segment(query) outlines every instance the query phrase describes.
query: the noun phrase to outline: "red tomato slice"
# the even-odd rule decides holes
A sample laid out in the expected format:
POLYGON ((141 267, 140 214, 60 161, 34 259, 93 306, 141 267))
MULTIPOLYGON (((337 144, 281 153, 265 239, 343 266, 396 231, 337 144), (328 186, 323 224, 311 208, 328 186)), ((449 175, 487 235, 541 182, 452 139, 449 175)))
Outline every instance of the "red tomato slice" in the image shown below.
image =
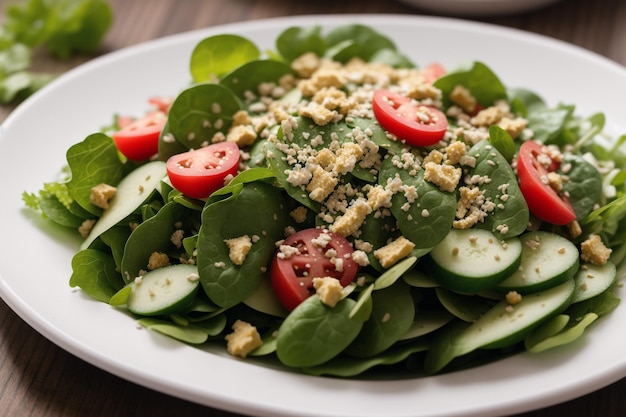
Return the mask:
POLYGON ((159 111, 163 112, 164 113, 168 113, 170 107, 174 100, 173 98, 167 97, 156 96, 154 97, 149 98, 148 102, 155 107, 159 111))
POLYGON ((410 98, 385 90, 378 90, 374 92, 372 105, 374 114, 380 125, 395 136, 413 146, 428 146, 436 144, 444 137, 448 124, 445 114, 435 107, 416 104, 410 98))
MULTIPOLYGON (((542 151, 542 145, 532 141, 526 141, 520 148, 517 166, 520 189, 528 205, 529 209, 537 218, 556 225, 564 225, 568 224, 576 219, 576 215, 569 201, 566 197, 560 196, 547 182, 547 175, 550 171, 536 158, 540 155, 550 158, 547 154, 542 151)), ((550 170, 555 170, 558 166, 553 162, 548 166, 550 170)))
POLYGON ((236 176, 240 158, 239 147, 233 142, 220 142, 198 149, 174 155, 167 160, 166 169, 173 187, 189 197, 199 199, 205 198, 223 186, 225 178, 229 175, 236 176))
POLYGON ((434 83, 437 79, 446 74, 446 70, 440 63, 434 62, 420 69, 420 72, 424 78, 425 83, 434 83))
POLYGON ((298 305, 314 293, 313 278, 332 277, 339 279, 341 285, 345 287, 353 281, 357 273, 359 266, 352 258, 353 249, 351 244, 342 236, 320 228, 313 228, 300 231, 288 237, 282 244, 298 250, 289 256, 286 251, 279 250, 274 257, 270 271, 271 281, 275 294, 284 307, 291 311, 298 305), (337 262, 333 263, 332 259, 341 260, 341 266, 337 266, 337 262), (329 242, 323 247, 317 242, 329 242))
POLYGON ((153 112, 126 125, 120 130, 111 135, 116 146, 122 154, 131 160, 139 161, 148 159, 158 152, 158 145, 159 137, 167 118, 163 112, 153 112))

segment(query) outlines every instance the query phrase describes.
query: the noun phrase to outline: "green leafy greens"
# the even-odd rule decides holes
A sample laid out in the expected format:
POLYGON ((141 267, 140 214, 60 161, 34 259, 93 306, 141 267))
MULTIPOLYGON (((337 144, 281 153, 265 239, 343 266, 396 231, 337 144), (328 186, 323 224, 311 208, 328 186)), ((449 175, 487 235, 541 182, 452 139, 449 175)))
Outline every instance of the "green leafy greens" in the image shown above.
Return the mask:
POLYGON ((95 51, 109 27, 113 17, 112 9, 105 0, 26 0, 9 4, 5 7, 5 18, 0 30, 0 102, 7 103, 26 97, 36 91, 52 79, 54 75, 37 73, 30 71, 33 53, 36 48, 43 47, 55 58, 66 59, 76 54, 87 54, 95 51))

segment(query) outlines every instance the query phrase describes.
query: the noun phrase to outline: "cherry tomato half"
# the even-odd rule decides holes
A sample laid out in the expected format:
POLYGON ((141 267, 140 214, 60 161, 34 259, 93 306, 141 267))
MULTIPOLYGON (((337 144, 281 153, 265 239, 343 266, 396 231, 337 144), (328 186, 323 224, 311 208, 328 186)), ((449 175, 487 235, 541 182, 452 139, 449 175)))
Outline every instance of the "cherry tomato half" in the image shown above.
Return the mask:
POLYGON ((574 211, 569 201, 566 197, 560 195, 547 183, 547 176, 551 169, 553 171, 558 168, 558 164, 553 161, 549 164, 547 168, 538 160, 538 156, 543 155, 542 157, 549 158, 547 154, 543 152, 541 144, 533 141, 526 141, 520 148, 517 166, 520 189, 528 205, 529 209, 537 218, 556 225, 565 225, 575 220, 576 216, 574 211))
POLYGON ((429 83, 434 83, 437 79, 446 74, 445 68, 439 63, 434 62, 420 69, 420 73, 424 78, 424 82, 429 83))
POLYGON ((160 134, 166 122, 167 117, 164 112, 156 111, 149 114, 126 125, 121 129, 112 135, 113 141, 120 152, 129 159, 137 161, 145 160, 155 155, 158 151, 158 142, 160 134))
POLYGON ((437 143, 444 137, 448 124, 445 114, 435 107, 417 104, 409 98, 386 90, 378 90, 374 92, 372 105, 374 114, 380 125, 395 136, 413 146, 429 146, 437 143))
POLYGON ((168 113, 172 103, 173 103, 174 99, 169 97, 156 96, 154 97, 149 98, 148 102, 152 105, 159 111, 163 112, 164 113, 168 113))
POLYGON ((273 259, 270 272, 271 280, 275 294, 284 307, 291 311, 298 305, 314 293, 313 278, 332 277, 339 279, 341 285, 345 287, 353 281, 357 273, 359 265, 352 259, 353 248, 351 244, 342 236, 320 228, 303 229, 288 237, 282 244, 295 252, 291 254, 285 250, 278 250, 273 259), (324 241, 326 245, 318 243, 324 241))
POLYGON ((185 195, 198 199, 205 198, 223 186, 225 178, 229 175, 236 176, 240 158, 239 147, 233 142, 220 142, 198 149, 174 155, 167 160, 166 169, 173 187, 185 195))

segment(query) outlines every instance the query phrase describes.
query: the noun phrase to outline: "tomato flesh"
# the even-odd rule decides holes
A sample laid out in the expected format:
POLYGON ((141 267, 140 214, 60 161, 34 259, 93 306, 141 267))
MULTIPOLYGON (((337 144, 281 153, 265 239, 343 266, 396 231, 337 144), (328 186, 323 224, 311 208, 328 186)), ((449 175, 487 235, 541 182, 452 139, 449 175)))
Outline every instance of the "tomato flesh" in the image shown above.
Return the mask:
POLYGON ((420 105, 409 98, 387 90, 382 89, 374 92, 372 106, 375 117, 382 127, 400 139, 413 146, 428 146, 433 145, 442 140, 448 127, 447 118, 441 110, 431 106, 420 105))
POLYGON ((149 114, 141 118, 128 123, 128 121, 123 121, 124 126, 118 131, 112 134, 113 141, 118 149, 126 158, 136 161, 140 161, 148 159, 155 155, 158 151, 158 143, 160 134, 166 122, 167 117, 164 112, 156 111, 149 114))
POLYGON ((542 145, 536 142, 530 141, 526 141, 520 148, 517 166, 520 189, 528 205, 530 212, 540 219, 549 223, 557 225, 565 225, 570 223, 577 218, 571 204, 567 198, 558 194, 557 191, 548 184, 546 179, 549 172, 554 171, 558 168, 558 163, 552 160, 547 169, 538 159, 539 155, 550 158, 542 149, 542 145))
POLYGON ((222 187, 227 176, 237 174, 240 158, 239 147, 233 142, 220 142, 198 149, 174 155, 167 160, 166 169, 172 186, 185 195, 193 198, 200 199, 208 197, 215 191, 222 187))
POLYGON ((420 72, 424 79, 424 83, 433 83, 439 78, 446 74, 446 70, 439 62, 434 62, 422 68, 421 68, 420 72))
POLYGON ((289 251, 279 249, 273 259, 270 272, 271 280, 274 291, 281 304, 290 311, 314 293, 313 278, 332 277, 337 278, 344 287, 353 281, 357 273, 359 266, 352 258, 353 249, 349 241, 342 236, 320 228, 311 228, 297 232, 286 239, 281 246, 288 246, 289 251), (324 246, 318 242, 327 242, 324 246), (342 262, 340 267, 338 261, 342 262))

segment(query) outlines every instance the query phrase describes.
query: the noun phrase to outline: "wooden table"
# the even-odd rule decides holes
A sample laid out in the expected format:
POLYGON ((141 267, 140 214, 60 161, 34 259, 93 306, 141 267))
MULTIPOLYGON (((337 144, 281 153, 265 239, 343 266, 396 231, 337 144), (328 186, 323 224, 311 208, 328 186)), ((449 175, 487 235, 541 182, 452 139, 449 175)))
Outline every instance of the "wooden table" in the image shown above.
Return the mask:
MULTIPOLYGON (((0 300, 0 416, 88 416, 92 417, 103 416, 236 416, 231 413, 208 408, 165 395, 120 379, 69 354, 37 333, 0 300)), ((231 22, 289 15, 329 13, 380 13, 429 14, 392 1, 356 0, 325 0, 305 1, 283 0, 110 0, 115 12, 114 22, 98 53, 104 53, 149 40, 185 31, 231 22)), ((622 0, 565 0, 540 10, 519 15, 475 19, 535 32, 577 44, 626 65, 626 3, 622 0)), ((626 378, 603 389, 566 403, 520 415, 527 417, 561 416, 580 417, 626 416, 626 378)), ((35 65, 42 70, 63 71, 90 58, 85 57, 59 63, 39 57, 35 65)), ((12 110, 10 106, 0 107, 0 121, 12 110)), ((0 0, 0 6, 3 10, 8 0, 0 0)))

